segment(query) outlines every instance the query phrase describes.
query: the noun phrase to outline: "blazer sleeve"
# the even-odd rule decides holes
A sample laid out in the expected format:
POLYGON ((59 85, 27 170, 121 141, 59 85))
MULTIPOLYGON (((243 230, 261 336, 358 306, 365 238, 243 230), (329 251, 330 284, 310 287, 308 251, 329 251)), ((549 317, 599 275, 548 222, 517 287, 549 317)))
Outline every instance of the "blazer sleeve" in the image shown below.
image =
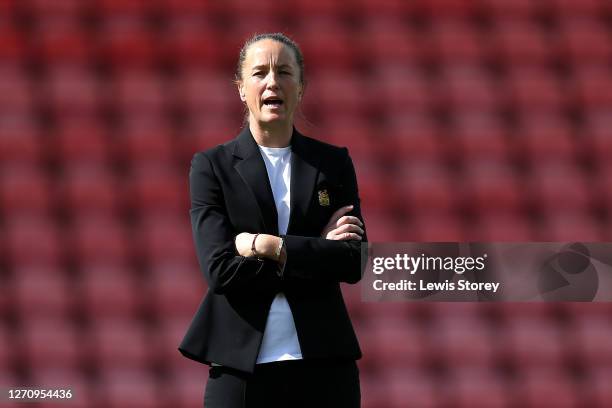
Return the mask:
POLYGON ((262 290, 270 290, 270 284, 279 280, 277 273, 278 263, 268 260, 241 256, 236 253, 235 246, 235 237, 237 233, 233 228, 226 210, 221 185, 210 160, 205 153, 200 152, 195 154, 192 160, 189 175, 190 195, 191 203, 190 214, 192 230, 196 253, 201 270, 210 288, 214 293, 221 294, 232 291, 247 290, 251 292, 262 290))
POLYGON ((354 166, 346 148, 344 148, 345 155, 341 176, 341 183, 347 200, 346 205, 353 204, 355 208, 347 214, 358 217, 364 225, 364 232, 362 241, 355 240, 345 241, 330 240, 320 237, 312 237, 292 235, 284 236, 287 256, 283 272, 283 278, 289 277, 313 280, 355 283, 361 279, 364 269, 361 260, 362 243, 367 243, 367 234, 365 230, 365 224, 361 212, 356 176, 354 166))

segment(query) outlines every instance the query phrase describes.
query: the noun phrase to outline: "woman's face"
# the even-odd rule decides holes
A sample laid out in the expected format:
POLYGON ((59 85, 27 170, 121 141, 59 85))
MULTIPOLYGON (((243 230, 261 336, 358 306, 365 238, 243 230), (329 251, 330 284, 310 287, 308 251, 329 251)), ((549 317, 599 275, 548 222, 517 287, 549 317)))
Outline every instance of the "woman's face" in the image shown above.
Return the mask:
POLYGON ((238 85, 241 100, 248 105, 250 121, 255 121, 261 125, 267 125, 275 123, 292 123, 294 111, 301 97, 302 89, 300 82, 300 73, 294 54, 291 49, 279 42, 269 39, 265 39, 254 43, 248 48, 242 70, 242 80, 238 85))

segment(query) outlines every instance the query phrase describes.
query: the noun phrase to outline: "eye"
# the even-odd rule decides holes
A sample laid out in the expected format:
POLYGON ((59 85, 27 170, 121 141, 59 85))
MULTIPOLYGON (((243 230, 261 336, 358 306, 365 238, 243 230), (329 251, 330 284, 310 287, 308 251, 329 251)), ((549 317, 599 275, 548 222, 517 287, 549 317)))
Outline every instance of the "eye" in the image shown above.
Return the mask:
POLYGON ((285 75, 290 75, 292 74, 288 71, 283 71, 285 70, 281 71, 280 70, 280 74, 285 75))
POLYGON ((265 74, 261 71, 257 71, 253 73, 253 76, 262 76, 265 74))

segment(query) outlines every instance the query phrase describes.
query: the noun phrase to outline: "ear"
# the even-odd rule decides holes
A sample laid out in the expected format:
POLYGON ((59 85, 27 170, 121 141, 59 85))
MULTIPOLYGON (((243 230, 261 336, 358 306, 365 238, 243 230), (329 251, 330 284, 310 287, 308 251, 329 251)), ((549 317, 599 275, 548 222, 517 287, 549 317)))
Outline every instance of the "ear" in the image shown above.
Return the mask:
POLYGON ((243 84, 241 83, 243 82, 238 82, 237 85, 241 101, 246 102, 246 98, 243 84))

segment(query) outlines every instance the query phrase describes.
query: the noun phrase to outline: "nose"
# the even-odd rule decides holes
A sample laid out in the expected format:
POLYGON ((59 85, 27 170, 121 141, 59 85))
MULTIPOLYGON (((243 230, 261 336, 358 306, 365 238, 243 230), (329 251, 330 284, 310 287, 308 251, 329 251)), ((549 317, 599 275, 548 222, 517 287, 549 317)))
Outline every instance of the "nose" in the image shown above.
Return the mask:
POLYGON ((270 70, 267 77, 266 86, 267 89, 276 89, 278 86, 276 75, 274 71, 275 70, 270 70))

